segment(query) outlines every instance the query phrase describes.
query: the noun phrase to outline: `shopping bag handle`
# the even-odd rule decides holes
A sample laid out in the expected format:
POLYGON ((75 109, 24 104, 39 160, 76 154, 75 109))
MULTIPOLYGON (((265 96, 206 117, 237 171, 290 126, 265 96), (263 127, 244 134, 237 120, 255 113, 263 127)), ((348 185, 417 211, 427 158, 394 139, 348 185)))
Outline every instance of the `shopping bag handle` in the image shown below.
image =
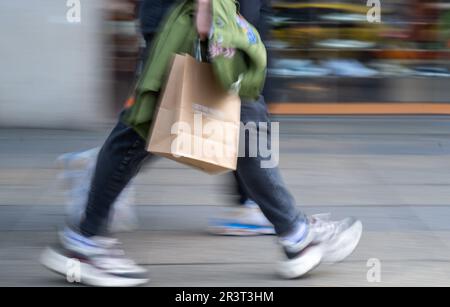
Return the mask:
POLYGON ((201 45, 201 39, 199 38, 197 38, 194 43, 194 51, 196 60, 203 62, 202 52, 201 45))

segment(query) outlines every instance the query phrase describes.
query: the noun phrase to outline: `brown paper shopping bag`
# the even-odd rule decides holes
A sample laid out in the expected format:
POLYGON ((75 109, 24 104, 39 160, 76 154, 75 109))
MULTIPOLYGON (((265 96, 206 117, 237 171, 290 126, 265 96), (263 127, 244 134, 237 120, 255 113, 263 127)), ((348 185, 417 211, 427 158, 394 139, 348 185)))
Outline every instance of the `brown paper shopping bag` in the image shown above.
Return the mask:
POLYGON ((214 75, 211 64, 199 62, 189 55, 176 55, 173 60, 166 86, 162 93, 150 133, 148 145, 148 151, 168 158, 212 174, 216 174, 236 169, 239 139, 240 108, 241 102, 238 96, 223 89, 219 84, 214 75))

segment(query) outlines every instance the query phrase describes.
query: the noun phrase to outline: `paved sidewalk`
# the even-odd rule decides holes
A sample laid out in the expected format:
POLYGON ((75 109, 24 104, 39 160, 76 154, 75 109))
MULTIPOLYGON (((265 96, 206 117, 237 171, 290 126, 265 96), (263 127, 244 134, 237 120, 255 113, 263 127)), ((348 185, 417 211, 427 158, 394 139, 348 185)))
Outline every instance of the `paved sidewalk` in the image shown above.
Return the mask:
MULTIPOLYGON (((138 193, 137 206, 141 227, 137 233, 119 235, 130 254, 151 271, 151 286, 355 286, 420 285, 450 286, 450 117, 382 117, 376 118, 284 118, 281 124, 281 165, 285 179, 291 188, 301 207, 309 213, 330 212, 338 218, 353 214, 363 220, 365 230, 360 247, 345 263, 334 266, 322 266, 305 279, 291 281, 279 280, 274 273, 274 264, 279 256, 274 237, 237 238, 208 236, 204 231, 208 218, 220 214, 230 202, 230 176, 211 177, 164 159, 159 160, 137 178, 138 193), (381 261, 381 284, 367 283, 367 260, 374 257, 381 261)), ((43 269, 36 261, 43 246, 56 239, 55 230, 62 226, 64 217, 63 196, 56 179, 58 172, 54 164, 55 158, 62 152, 86 149, 99 145, 108 132, 37 130, 13 130, 1 129, 0 135, 0 286, 26 285, 31 286, 65 286, 61 280, 43 269)))

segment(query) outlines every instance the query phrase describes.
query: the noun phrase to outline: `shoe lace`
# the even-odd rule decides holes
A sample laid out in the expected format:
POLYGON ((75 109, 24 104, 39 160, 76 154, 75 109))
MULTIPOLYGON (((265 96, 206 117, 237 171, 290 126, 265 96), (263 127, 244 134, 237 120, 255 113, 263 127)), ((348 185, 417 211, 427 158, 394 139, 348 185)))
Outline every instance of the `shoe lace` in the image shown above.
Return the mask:
POLYGON ((309 217, 310 226, 310 230, 314 232, 315 236, 315 240, 313 241, 321 242, 329 240, 336 236, 338 232, 338 223, 330 220, 330 214, 319 214, 317 215, 313 215, 309 217))
POLYGON ((122 244, 119 240, 110 238, 96 238, 96 243, 98 243, 101 248, 100 252, 96 256, 97 264, 105 268, 124 268, 131 267, 136 265, 134 261, 126 257, 125 253, 122 248, 121 249, 122 244))

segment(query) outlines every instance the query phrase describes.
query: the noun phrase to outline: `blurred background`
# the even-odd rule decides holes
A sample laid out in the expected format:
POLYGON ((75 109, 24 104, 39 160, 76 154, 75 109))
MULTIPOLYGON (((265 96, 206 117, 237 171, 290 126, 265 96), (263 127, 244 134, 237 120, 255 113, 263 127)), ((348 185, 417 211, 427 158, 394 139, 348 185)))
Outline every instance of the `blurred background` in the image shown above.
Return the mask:
MULTIPOLYGON (((368 22, 367 15, 370 9, 365 0, 320 1, 312 0, 293 1, 273 1, 273 10, 270 14, 271 35, 267 44, 272 58, 268 76, 269 88, 267 100, 271 103, 288 103, 270 107, 274 113, 314 114, 391 113, 448 113, 449 93, 450 1, 386 0, 381 3, 381 22, 368 22)), ((79 127, 103 123, 116 114, 129 94, 144 43, 140 35, 137 12, 138 0, 107 0, 81 1, 80 22, 67 22, 68 7, 66 1, 42 0, 31 3, 25 0, 9 1, 2 1, 0 13, 1 23, 0 34, 4 38, 0 52, 0 126, 24 126, 43 125, 53 127, 79 127)))
MULTIPOLYGON (((211 177, 165 159, 156 161, 149 172, 142 172, 135 180, 136 197, 133 201, 139 222, 139 232, 121 235, 132 257, 152 271, 152 286, 290 286, 377 285, 367 281, 367 259, 380 259, 382 266, 382 285, 449 285, 450 275, 450 84, 450 0, 381 0, 381 22, 367 22, 367 0, 299 1, 273 1, 269 21, 272 29, 267 44, 271 57, 266 94, 270 110, 281 125, 281 168, 287 183, 302 209, 308 213, 331 212, 336 219, 354 214, 363 221, 365 231, 361 245, 348 262, 336 267, 321 266, 313 276, 297 281, 280 281, 273 273, 273 263, 279 257, 274 248, 274 238, 219 238, 205 235, 208 218, 220 213, 220 207, 230 207, 229 177, 211 177)), ((0 285, 61 285, 61 281, 48 273, 36 262, 43 246, 55 240, 55 231, 64 225, 67 197, 60 185, 61 170, 55 160, 63 153, 86 150, 101 145, 131 91, 144 45, 139 29, 137 0, 82 0, 79 21, 71 9, 77 1, 55 0, 1 0, 0 8, 0 285)))
POLYGON ((449 28, 450 2, 446 1, 386 0, 381 3, 381 22, 368 23, 367 14, 369 9, 364 1, 307 1, 274 2, 274 7, 272 39, 269 45, 275 56, 270 72, 270 76, 276 85, 270 101, 322 103, 327 102, 354 102, 358 103, 371 102, 416 102, 427 103, 448 102, 449 52, 449 28))

